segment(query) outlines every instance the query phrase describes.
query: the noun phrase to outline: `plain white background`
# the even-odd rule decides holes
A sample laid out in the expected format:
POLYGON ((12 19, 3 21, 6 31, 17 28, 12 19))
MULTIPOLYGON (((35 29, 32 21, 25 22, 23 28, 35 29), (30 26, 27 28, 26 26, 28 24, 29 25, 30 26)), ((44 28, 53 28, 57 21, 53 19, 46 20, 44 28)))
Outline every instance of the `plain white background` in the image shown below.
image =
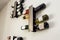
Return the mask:
MULTIPOLYGON (((30 32, 27 30, 21 30, 21 26, 27 24, 28 24, 27 20, 23 20, 22 16, 18 18, 10 18, 11 14, 13 9, 10 7, 14 4, 15 0, 11 0, 2 10, 0 13, 0 40, 7 40, 7 37, 10 36, 21 36, 25 39, 23 40, 60 40, 60 0, 26 0, 24 5, 26 5, 23 7, 27 8, 31 5, 34 5, 32 6, 36 7, 41 4, 44 3, 47 5, 47 8, 45 9, 41 12, 41 11, 37 13, 41 13, 37 16, 40 17, 41 15, 48 14, 50 19, 49 20, 48 22, 50 26, 50 28, 46 30, 34 32, 30 32)), ((18 1, 19 0, 17 0, 17 1, 18 1)))

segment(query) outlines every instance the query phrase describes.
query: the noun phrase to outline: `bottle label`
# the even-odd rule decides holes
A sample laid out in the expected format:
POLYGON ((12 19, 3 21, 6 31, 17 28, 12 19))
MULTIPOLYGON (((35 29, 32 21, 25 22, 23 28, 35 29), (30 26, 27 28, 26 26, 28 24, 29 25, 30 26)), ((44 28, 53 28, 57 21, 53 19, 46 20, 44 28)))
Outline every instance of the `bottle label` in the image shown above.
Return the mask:
POLYGON ((44 29, 44 23, 40 23, 42 24, 39 24, 39 28, 40 30, 44 29))

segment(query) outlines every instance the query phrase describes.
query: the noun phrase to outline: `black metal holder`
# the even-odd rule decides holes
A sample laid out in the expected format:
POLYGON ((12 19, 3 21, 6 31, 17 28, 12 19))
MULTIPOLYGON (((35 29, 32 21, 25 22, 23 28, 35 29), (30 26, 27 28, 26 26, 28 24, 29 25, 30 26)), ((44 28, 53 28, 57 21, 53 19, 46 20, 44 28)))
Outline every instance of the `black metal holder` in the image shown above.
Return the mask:
POLYGON ((15 9, 14 10, 12 13, 14 14, 12 14, 12 18, 19 18, 17 17, 21 16, 24 9, 23 6, 24 0, 20 0, 20 4, 19 5, 17 1, 15 1, 14 6, 11 7, 15 9), (18 15, 18 11, 19 13, 20 11, 21 15, 18 15), (18 9, 17 6, 18 6, 20 5, 20 7, 18 9), (16 10, 20 9, 19 10, 19 11, 16 10))
POLYGON ((37 12, 42 10, 46 8, 46 5, 44 3, 35 8, 33 8, 33 32, 36 32, 37 26, 35 22, 36 20, 36 14, 37 12))

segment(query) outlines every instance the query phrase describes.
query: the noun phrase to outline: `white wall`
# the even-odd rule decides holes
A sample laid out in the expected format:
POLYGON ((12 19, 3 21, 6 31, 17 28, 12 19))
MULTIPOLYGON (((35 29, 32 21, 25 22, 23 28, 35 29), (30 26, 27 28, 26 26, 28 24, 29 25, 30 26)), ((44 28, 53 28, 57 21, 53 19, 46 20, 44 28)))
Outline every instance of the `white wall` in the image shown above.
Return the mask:
POLYGON ((9 0, 0 0, 0 12, 2 8, 7 4, 9 0))
MULTIPOLYGON (((13 19, 9 17, 12 15, 10 15, 12 11, 11 5, 12 6, 13 5, 15 0, 11 0, 5 7, 5 9, 4 7, 0 14, 0 33, 1 37, 0 35, 1 39, 0 40, 7 40, 7 37, 11 35, 12 36, 16 35, 17 36, 21 36, 25 38, 25 40, 60 40, 60 17, 59 19, 60 15, 60 4, 59 6, 60 0, 37 0, 39 1, 35 0, 28 0, 26 1, 26 5, 27 7, 32 4, 33 4, 34 8, 35 7, 42 3, 46 3, 47 4, 47 8, 41 12, 38 13, 41 13, 43 15, 44 14, 48 14, 50 18, 50 20, 48 22, 50 26, 51 27, 47 30, 41 31, 35 32, 37 33, 30 32, 27 30, 25 31, 21 30, 20 26, 21 28, 21 26, 27 24, 25 22, 28 20, 24 20, 23 21, 22 16, 18 18, 13 18, 13 19)), ((38 16, 40 16, 39 14, 38 16)))

